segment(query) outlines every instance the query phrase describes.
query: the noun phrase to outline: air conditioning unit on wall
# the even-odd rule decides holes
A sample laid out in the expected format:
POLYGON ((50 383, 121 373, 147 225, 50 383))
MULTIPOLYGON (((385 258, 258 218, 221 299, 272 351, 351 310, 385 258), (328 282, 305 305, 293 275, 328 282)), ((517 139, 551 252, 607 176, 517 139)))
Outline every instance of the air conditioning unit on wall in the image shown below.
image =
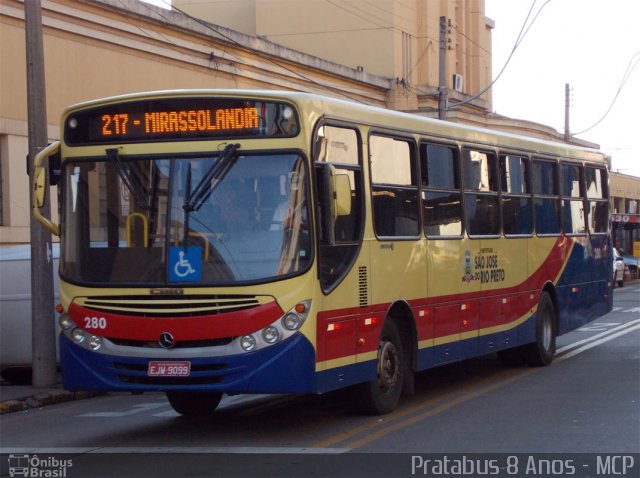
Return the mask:
POLYGON ((453 77, 453 89, 458 92, 462 92, 463 90, 463 76, 459 74, 454 74, 453 77))

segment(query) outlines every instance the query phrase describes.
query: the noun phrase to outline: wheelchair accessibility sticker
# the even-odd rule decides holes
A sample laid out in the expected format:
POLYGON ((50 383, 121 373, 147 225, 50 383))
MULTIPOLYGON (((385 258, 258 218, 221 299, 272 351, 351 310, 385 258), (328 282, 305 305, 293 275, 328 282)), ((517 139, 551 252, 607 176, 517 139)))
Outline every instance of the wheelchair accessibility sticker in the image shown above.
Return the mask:
POLYGON ((191 246, 186 248, 181 247, 171 247, 169 250, 169 282, 196 282, 201 280, 201 269, 202 247, 196 246, 191 246))

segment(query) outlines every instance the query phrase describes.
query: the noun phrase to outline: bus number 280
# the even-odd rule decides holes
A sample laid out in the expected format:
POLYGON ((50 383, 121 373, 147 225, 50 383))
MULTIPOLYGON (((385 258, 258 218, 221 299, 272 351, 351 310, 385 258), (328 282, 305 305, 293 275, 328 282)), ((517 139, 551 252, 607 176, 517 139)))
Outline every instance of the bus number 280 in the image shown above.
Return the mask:
POLYGON ((84 327, 87 329, 107 329, 107 321, 105 317, 84 317, 84 327))

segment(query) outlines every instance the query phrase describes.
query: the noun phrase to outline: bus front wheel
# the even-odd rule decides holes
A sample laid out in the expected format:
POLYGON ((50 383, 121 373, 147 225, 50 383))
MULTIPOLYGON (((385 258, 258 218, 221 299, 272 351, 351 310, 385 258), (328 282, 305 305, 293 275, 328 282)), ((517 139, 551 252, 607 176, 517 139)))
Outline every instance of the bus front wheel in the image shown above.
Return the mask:
POLYGON ((213 414, 215 410, 220 402, 222 397, 222 393, 212 392, 200 392, 168 391, 166 395, 169 402, 172 407, 176 412, 186 416, 200 416, 213 414))
POLYGON ((376 379, 360 386, 362 400, 361 404, 364 411, 373 414, 387 414, 395 409, 399 401, 403 386, 404 374, 404 357, 401 336, 396 323, 391 320, 386 320, 382 329, 378 350, 376 370, 376 379))

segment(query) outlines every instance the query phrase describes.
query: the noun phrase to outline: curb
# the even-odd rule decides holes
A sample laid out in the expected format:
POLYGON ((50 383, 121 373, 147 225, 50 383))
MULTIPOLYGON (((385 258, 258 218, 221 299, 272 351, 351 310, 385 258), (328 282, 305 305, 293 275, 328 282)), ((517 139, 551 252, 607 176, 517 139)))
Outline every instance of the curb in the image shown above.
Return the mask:
POLYGON ((31 409, 40 408, 44 406, 76 400, 89 398, 105 394, 102 392, 95 392, 81 391, 73 392, 62 389, 53 389, 43 391, 32 396, 19 399, 14 399, 0 402, 0 415, 18 412, 27 412, 31 409))

